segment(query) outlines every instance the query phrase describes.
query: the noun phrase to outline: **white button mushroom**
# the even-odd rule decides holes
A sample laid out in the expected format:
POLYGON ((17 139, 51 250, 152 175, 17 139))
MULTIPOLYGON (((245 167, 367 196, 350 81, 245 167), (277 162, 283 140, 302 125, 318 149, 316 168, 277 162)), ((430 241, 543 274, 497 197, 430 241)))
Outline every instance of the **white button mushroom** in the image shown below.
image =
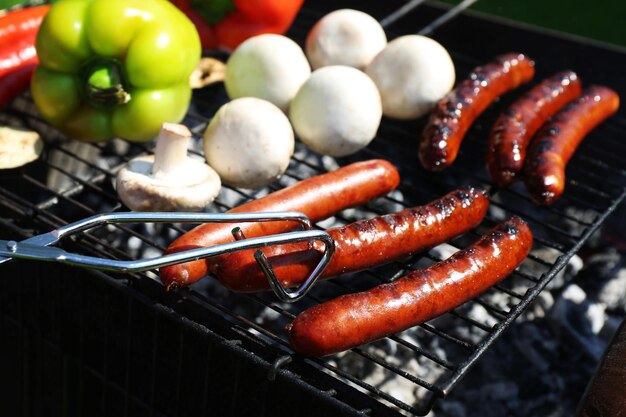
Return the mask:
POLYGON ((292 99, 311 73, 309 64, 300 46, 290 39, 284 36, 272 34, 265 34, 250 38, 244 42, 235 50, 227 61, 226 74, 224 82, 228 96, 232 99, 244 97, 255 97, 267 100, 286 112, 292 99))
POLYGON ((377 20, 363 12, 351 9, 340 9, 327 14, 315 24, 307 36, 305 46, 306 54, 312 67, 316 69, 324 66, 335 65, 343 65, 350 66, 363 70, 384 47, 387 43, 385 32, 377 20))
POLYGON ((217 173, 200 159, 194 159, 187 156, 187 145, 192 133, 183 125, 168 123, 164 123, 156 142, 155 154, 142 156, 133 159, 118 173, 116 185, 117 193, 121 200, 126 206, 135 211, 200 211, 213 201, 218 194, 221 187, 221 182, 217 173))
POLYGON ((345 66, 328 66, 316 70, 302 87, 292 102, 289 115, 296 134, 304 143, 317 152, 336 157, 349 155, 367 146, 375 136, 382 117, 381 97, 373 81, 364 73, 354 68, 345 66))
POLYGON ((268 184, 281 176, 287 167, 294 150, 294 133, 287 117, 279 108, 267 101, 251 97, 237 99, 223 105, 214 116, 204 134, 204 149, 207 162, 218 172, 224 183, 233 186, 247 188, 257 188, 268 184))
POLYGON ((453 62, 450 56, 443 46, 431 39, 420 35, 406 35, 393 40, 377 55, 367 68, 366 72, 375 82, 381 94, 384 114, 389 117, 400 119, 411 119, 423 116, 429 112, 439 100, 443 98, 454 86, 455 78, 455 71, 453 62))

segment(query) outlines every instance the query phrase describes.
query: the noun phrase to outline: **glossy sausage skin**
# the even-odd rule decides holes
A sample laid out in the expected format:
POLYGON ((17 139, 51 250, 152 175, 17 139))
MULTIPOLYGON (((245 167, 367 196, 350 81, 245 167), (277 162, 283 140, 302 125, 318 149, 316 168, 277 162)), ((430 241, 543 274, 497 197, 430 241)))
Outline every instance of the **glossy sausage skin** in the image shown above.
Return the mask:
POLYGON ((475 120, 496 98, 530 80, 534 75, 534 62, 523 54, 515 53, 509 53, 497 57, 488 64, 478 67, 453 90, 436 105, 422 133, 419 149, 419 158, 424 168, 431 171, 443 170, 454 162, 465 134, 475 120))
POLYGON ((608 117, 617 111, 619 104, 619 97, 615 92, 608 88, 600 86, 588 86, 581 97, 567 105, 542 127, 537 136, 530 145, 524 169, 524 176, 525 184, 532 198, 538 203, 544 205, 550 205, 563 194, 565 183, 565 168, 567 163, 580 143, 589 132, 608 117))
POLYGON ((404 330, 436 317, 474 298, 511 273, 525 258, 531 249, 533 241, 532 234, 526 223, 518 217, 512 217, 487 233, 471 246, 456 253, 449 258, 422 270, 416 270, 391 283, 380 285, 368 291, 345 295, 313 307, 299 314, 287 330, 291 344, 296 351, 307 356, 323 356, 352 348, 404 330))
POLYGON ((487 156, 487 165, 493 182, 499 186, 508 186, 521 177, 528 144, 533 136, 545 122, 566 104, 580 95, 582 90, 580 80, 573 71, 562 71, 546 79, 523 95, 498 117, 494 124, 489 137, 487 156))
MULTIPOLYGON (((351 164, 331 172, 306 179, 286 188, 241 205, 228 212, 242 212, 297 211, 302 212, 313 221, 324 219, 346 208, 362 204, 372 199, 385 195, 398 186, 400 180, 398 171, 392 164, 384 160, 375 159, 351 164)), ((174 241, 167 249, 165 253, 172 253, 234 241, 231 231, 235 225, 224 223, 208 223, 197 226, 174 241)), ((216 262, 201 259, 196 261, 160 268, 160 278, 167 289, 189 285, 210 273, 210 266, 216 262)), ((238 223, 246 237, 256 237, 286 232, 296 227, 295 222, 265 222, 261 223, 238 223)))
MULTIPOLYGON (((321 277, 322 279, 378 266, 427 249, 462 234, 475 227, 481 222, 488 209, 489 201, 482 191, 476 188, 466 187, 454 191, 426 205, 403 210, 399 212, 353 223, 345 226, 329 229, 328 232, 336 243, 334 256, 321 277)), ((307 243, 274 246, 263 250, 270 262, 274 271, 284 286, 289 287, 301 283, 313 269, 318 262, 324 249, 322 243, 314 244, 309 247, 307 243)), ((234 291, 247 292, 269 290, 268 282, 255 261, 252 251, 244 251, 220 258, 215 274, 222 284, 234 291)))

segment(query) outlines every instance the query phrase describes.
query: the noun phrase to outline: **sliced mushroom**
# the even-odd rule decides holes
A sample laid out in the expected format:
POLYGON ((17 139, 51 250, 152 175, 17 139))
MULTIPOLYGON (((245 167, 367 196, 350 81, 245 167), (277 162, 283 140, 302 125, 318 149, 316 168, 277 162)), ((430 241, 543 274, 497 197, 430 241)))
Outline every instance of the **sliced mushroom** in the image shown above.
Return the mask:
POLYGON ((224 81, 226 70, 226 64, 219 60, 211 57, 202 57, 198 64, 190 76, 190 86, 194 89, 200 89, 216 83, 224 81))
POLYGON ((155 154, 142 156, 133 159, 120 171, 117 177, 117 193, 121 200, 126 206, 135 211, 201 211, 216 198, 221 187, 221 181, 217 173, 200 159, 192 158, 187 155, 187 148, 191 133, 187 127, 179 124, 164 123, 156 142, 155 154))
POLYGON ((0 169, 5 169, 16 168, 26 164, 38 158, 43 148, 43 142, 37 132, 14 128, 6 127, 0 127, 0 169))

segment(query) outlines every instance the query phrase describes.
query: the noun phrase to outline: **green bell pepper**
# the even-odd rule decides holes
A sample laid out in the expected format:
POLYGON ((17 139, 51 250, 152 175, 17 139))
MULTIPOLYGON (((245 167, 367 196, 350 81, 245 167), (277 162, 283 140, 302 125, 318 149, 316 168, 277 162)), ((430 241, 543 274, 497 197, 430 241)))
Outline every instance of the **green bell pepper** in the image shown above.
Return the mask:
POLYGON ((62 0, 55 3, 43 21, 36 40, 36 48, 40 63, 33 76, 31 88, 34 101, 42 116, 51 124, 76 139, 101 142, 117 136, 133 141, 148 141, 157 135, 163 122, 180 122, 187 111, 191 96, 189 77, 200 59, 201 51, 199 36, 192 22, 167 0, 62 0))

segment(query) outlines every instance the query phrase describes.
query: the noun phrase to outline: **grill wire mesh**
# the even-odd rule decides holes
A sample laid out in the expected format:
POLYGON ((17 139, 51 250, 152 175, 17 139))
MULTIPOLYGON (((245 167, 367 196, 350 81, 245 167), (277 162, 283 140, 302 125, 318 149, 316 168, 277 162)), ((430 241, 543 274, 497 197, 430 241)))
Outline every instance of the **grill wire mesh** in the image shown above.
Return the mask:
MULTIPOLYGON (((219 327, 227 327, 239 335, 248 349, 278 366, 303 372, 304 378, 315 387, 315 373, 326 374, 347 388, 362 391, 387 407, 389 413, 427 414, 436 399, 445 397, 470 367, 541 291, 625 197, 624 135, 626 120, 622 112, 595 130, 579 149, 568 166, 566 193, 553 207, 541 208, 532 203, 521 184, 508 189, 491 188, 484 164, 487 133, 497 114, 527 87, 523 87, 494 104, 470 130, 455 164, 443 173, 431 174, 422 170, 416 158, 416 142, 424 122, 383 121, 377 137, 367 149, 351 157, 338 160, 316 155, 299 143, 286 174, 269 187, 255 191, 225 188, 209 210, 220 211, 309 177, 359 159, 382 158, 392 161, 399 169, 403 180, 398 190, 363 207, 347 210, 317 225, 324 228, 425 203, 463 184, 479 185, 489 189, 491 208, 484 222, 475 230, 435 249, 400 262, 318 284, 304 300, 293 305, 276 302, 270 294, 241 295, 229 293, 210 278, 168 296, 173 310, 166 314, 176 315, 176 306, 181 300, 220 315, 223 321, 219 327), (466 246, 495 224, 514 213, 528 221, 536 238, 532 253, 516 272, 482 295, 443 316, 402 333, 328 358, 306 359, 294 355, 282 330, 301 310, 342 294, 361 290, 396 279, 411 269, 421 268, 449 256, 452 251, 466 246), (412 386, 414 398, 399 398, 387 382, 390 378, 412 386)), ((126 210, 118 201, 113 187, 116 171, 132 157, 151 150, 151 144, 139 145, 117 140, 102 145, 70 142, 40 119, 27 92, 0 115, 2 124, 28 127, 39 131, 48 143, 42 159, 23 168, 0 173, 0 226, 26 237, 97 213, 126 210)), ((428 33, 437 38, 439 25, 461 34, 463 19, 473 23, 472 17, 455 18, 471 1, 447 12, 437 6, 423 6, 421 1, 408 2, 405 10, 402 2, 364 3, 308 1, 289 34, 301 43, 311 25, 326 12, 346 5, 363 9, 384 22, 390 38, 407 33, 428 33)), ((122 259, 157 256, 185 228, 180 225, 114 225, 92 231, 68 243, 68 248, 109 258, 122 259)), ((201 156, 201 135, 215 110, 228 99, 220 85, 195 92, 193 103, 184 121, 194 132, 193 152, 201 156)), ((450 48, 459 79, 483 61, 482 53, 475 45, 458 49, 450 48)), ((160 288, 154 273, 114 276, 118 282, 150 297, 160 288)), ((538 71, 535 81, 549 75, 551 68, 542 67, 537 55, 538 71)), ((597 82, 609 84, 606 74, 596 73, 597 82)), ((499 52, 509 52, 508 45, 498 44, 499 52)), ((557 56, 555 67, 568 59, 557 56)))

